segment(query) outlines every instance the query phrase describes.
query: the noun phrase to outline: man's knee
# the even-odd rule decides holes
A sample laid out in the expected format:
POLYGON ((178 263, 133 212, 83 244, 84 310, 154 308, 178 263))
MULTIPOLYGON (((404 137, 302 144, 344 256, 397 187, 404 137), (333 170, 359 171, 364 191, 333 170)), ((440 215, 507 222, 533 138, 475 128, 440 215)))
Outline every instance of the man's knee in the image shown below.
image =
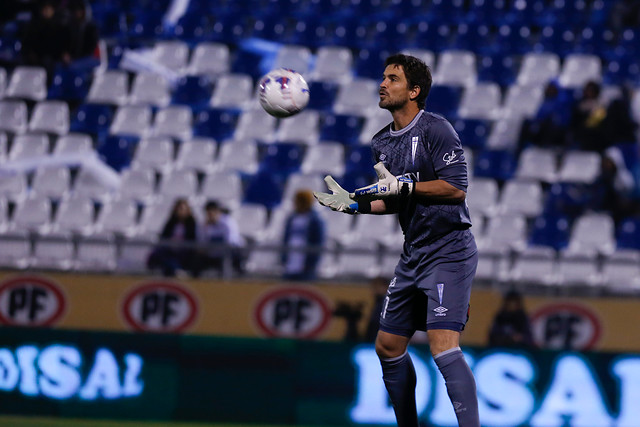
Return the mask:
POLYGON ((379 331, 375 343, 375 349, 378 356, 380 358, 386 359, 398 357, 405 353, 410 338, 379 331))
POLYGON ((432 329, 427 331, 431 353, 434 356, 442 352, 459 346, 460 333, 456 331, 445 329, 432 329))

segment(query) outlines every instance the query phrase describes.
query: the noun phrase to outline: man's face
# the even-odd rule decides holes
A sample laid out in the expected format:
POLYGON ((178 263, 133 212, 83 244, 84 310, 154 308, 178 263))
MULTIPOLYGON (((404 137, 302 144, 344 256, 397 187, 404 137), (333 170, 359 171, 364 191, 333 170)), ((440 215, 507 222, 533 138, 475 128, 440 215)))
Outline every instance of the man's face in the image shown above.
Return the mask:
POLYGON ((402 66, 395 64, 390 64, 385 69, 383 76, 383 80, 380 85, 379 92, 380 99, 379 103, 379 107, 391 111, 397 110, 402 108, 410 101, 412 90, 408 87, 408 83, 402 66))

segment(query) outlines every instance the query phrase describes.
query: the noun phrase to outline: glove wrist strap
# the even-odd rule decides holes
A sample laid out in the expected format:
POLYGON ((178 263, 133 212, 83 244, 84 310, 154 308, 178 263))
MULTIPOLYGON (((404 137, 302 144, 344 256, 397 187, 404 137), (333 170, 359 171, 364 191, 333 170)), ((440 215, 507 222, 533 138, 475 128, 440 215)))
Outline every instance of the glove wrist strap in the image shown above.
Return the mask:
POLYGON ((369 201, 359 200, 358 203, 357 212, 360 213, 366 214, 371 212, 371 202, 369 201))

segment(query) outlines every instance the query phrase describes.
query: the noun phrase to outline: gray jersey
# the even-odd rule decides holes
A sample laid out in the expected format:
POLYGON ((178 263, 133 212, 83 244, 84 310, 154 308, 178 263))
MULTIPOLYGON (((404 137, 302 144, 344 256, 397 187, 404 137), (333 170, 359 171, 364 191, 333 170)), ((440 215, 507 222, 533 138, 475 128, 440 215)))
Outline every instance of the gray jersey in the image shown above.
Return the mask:
MULTIPOLYGON (((374 162, 383 162, 386 168, 396 176, 406 176, 416 181, 444 180, 453 186, 466 192, 468 183, 466 162, 459 137, 449 122, 441 116, 421 110, 408 126, 398 131, 393 131, 390 124, 376 134, 372 140, 372 150, 374 162)), ((428 244, 455 230, 468 229, 471 225, 469 213, 466 202, 455 204, 435 204, 416 198, 400 201, 398 208, 400 224, 405 235, 405 240, 409 245, 420 246, 428 244)))

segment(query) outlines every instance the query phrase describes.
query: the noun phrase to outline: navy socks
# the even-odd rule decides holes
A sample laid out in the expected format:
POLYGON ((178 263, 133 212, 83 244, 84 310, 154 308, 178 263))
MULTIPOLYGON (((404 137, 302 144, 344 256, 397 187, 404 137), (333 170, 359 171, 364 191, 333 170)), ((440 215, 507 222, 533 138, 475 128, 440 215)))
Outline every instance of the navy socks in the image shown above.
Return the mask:
POLYGON ((458 421, 459 427, 480 427, 475 380, 472 373, 463 356, 460 347, 456 347, 438 354, 434 358, 435 362, 443 376, 446 384, 448 394, 454 408, 458 421))
POLYGON ((415 397, 416 377, 415 370, 409 354, 406 352, 399 357, 388 359, 381 359, 381 363, 383 374, 383 379, 392 403, 396 417, 398 427, 418 427, 418 420, 415 397))

